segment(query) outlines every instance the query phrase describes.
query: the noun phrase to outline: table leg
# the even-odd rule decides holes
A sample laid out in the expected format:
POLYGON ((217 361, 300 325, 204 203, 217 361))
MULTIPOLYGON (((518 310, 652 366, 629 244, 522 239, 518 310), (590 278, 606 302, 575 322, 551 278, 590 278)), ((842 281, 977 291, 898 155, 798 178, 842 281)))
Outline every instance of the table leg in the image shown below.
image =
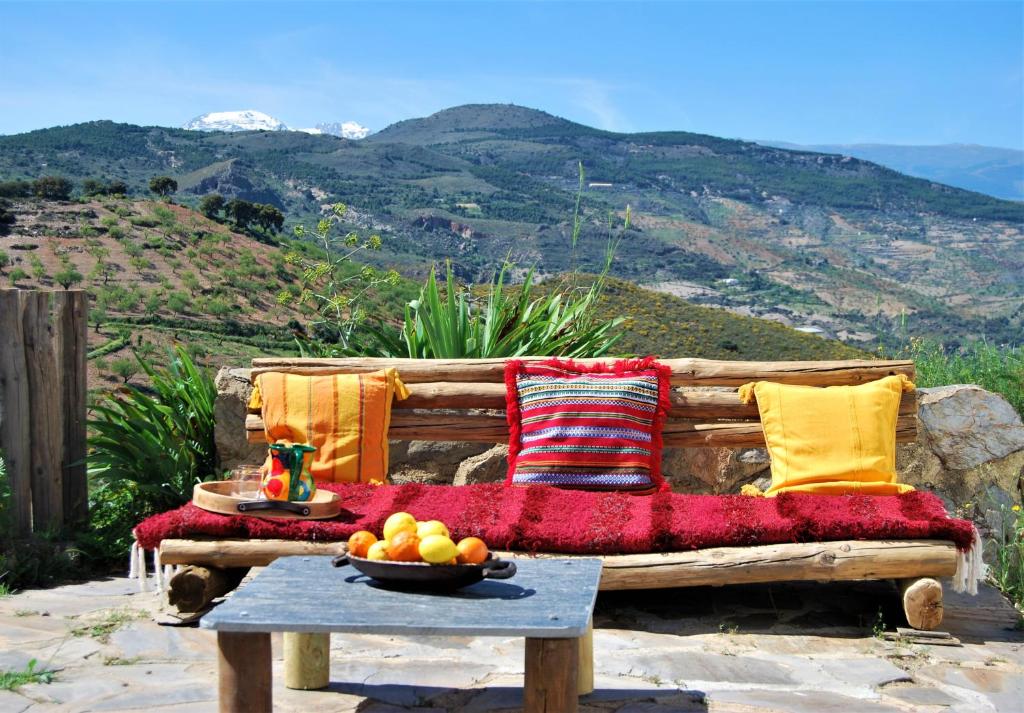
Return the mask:
POLYGON ((592 617, 583 636, 579 638, 579 648, 577 693, 582 696, 593 692, 594 688, 593 636, 593 622, 592 617))
POLYGON ((291 689, 310 690, 325 688, 329 684, 330 662, 330 633, 303 633, 285 632, 283 636, 284 670, 284 686, 291 689))
POLYGON ((526 638, 524 701, 524 713, 575 713, 578 709, 578 667, 580 643, 578 638, 549 639, 526 638))
POLYGON ((270 713, 272 709, 272 681, 271 638, 269 633, 218 632, 219 698, 219 713, 270 713))

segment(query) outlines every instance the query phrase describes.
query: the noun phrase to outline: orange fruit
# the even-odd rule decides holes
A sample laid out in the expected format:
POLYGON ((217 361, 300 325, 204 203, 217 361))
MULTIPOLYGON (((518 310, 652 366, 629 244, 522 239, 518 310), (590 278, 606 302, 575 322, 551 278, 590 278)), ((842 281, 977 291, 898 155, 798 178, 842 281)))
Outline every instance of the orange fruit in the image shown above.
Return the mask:
POLYGON ((422 561, 419 552, 419 546, 420 540, 414 531, 402 530, 389 539, 389 546, 387 552, 390 559, 394 561, 415 562, 422 561))
POLYGON ((469 537, 461 540, 456 546, 458 551, 457 562, 464 564, 479 564, 485 562, 489 554, 488 546, 480 539, 475 537, 469 537))
POLYGON ((348 540, 348 549, 349 553, 357 557, 366 558, 370 546, 377 542, 377 537, 369 531, 362 530, 354 533, 348 540))

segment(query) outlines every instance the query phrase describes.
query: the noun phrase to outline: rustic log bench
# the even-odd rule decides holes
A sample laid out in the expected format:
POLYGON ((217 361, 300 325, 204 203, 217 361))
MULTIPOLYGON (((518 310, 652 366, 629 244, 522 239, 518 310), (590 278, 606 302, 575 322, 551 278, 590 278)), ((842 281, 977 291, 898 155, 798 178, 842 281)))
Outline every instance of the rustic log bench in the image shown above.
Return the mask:
MULTIPOLYGON (((958 553, 953 542, 931 540, 881 541, 849 541, 777 544, 753 547, 722 547, 695 551, 603 556, 602 590, 798 581, 898 580, 908 621, 916 629, 936 628, 942 617, 942 587, 935 578, 954 575, 958 553)), ((389 437, 394 440, 508 442, 508 429, 503 413, 505 400, 504 359, 427 360, 360 358, 254 358, 250 376, 272 371, 306 374, 363 373, 394 366, 412 393, 407 400, 394 402, 389 437)), ((854 385, 900 373, 914 379, 912 361, 824 361, 744 362, 691 359, 666 359, 661 362, 671 367, 672 404, 663 437, 665 447, 756 447, 765 445, 756 405, 741 404, 734 389, 754 379, 813 386, 854 385)), ((163 540, 159 557, 163 564, 226 567, 262 566, 285 554, 338 554, 343 544, 261 540, 163 540)), ((917 398, 909 392, 901 398, 896 437, 898 442, 912 442, 917 436, 917 398)), ((244 426, 252 443, 266 443, 261 415, 250 412, 244 426)))

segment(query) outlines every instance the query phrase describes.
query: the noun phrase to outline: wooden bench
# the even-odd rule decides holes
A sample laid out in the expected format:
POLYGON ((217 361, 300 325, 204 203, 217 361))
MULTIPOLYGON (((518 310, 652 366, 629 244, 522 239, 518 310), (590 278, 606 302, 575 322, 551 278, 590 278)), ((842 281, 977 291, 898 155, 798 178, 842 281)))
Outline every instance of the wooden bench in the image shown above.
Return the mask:
MULTIPOLYGON (((942 588, 936 578, 953 575, 956 570, 956 546, 949 541, 849 541, 794 543, 749 547, 717 548, 684 552, 605 556, 600 587, 604 590, 797 581, 843 581, 897 579, 909 624, 918 629, 936 628, 942 617, 942 588)), ((252 377, 269 370, 303 374, 362 373, 395 366, 412 393, 407 400, 394 403, 389 436, 395 440, 507 442, 508 430, 503 411, 505 400, 504 359, 427 360, 356 358, 314 359, 259 358, 252 361, 252 377)), ((662 359, 672 370, 672 408, 663 432, 665 447, 757 447, 765 444, 756 406, 740 404, 734 389, 754 379, 813 386, 855 385, 898 373, 914 378, 912 361, 735 362, 694 359, 662 359)), ((226 567, 262 566, 287 554, 336 554, 344 547, 339 543, 314 543, 266 540, 165 540, 159 549, 162 564, 226 567)), ((917 436, 917 401, 914 392, 902 397, 897 425, 897 442, 912 442, 917 436)), ((266 443, 260 414, 250 413, 244 425, 251 443, 266 443)))

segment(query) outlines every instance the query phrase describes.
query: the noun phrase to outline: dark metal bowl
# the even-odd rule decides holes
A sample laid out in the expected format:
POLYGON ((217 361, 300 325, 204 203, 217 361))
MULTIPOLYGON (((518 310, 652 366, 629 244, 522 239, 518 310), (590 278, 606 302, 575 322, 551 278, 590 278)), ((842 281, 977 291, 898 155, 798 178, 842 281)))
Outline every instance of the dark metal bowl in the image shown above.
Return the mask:
POLYGON ((336 567, 351 564, 354 568, 385 586, 397 589, 417 590, 450 591, 474 584, 484 579, 508 579, 516 574, 516 563, 493 558, 479 564, 431 564, 420 562, 402 562, 371 560, 347 554, 337 557, 332 562, 336 567))

